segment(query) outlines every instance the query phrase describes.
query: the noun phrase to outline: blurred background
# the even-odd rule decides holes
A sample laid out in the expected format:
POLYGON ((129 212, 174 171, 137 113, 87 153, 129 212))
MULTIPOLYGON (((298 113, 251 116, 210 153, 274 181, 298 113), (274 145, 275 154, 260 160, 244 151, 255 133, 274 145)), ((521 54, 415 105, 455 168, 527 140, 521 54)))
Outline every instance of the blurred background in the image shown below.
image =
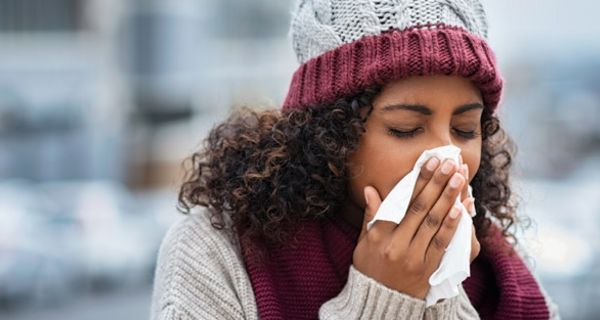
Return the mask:
MULTIPOLYGON (((181 161, 197 149, 206 133, 235 106, 244 105, 278 108, 297 65, 287 34, 292 0, 265 1, 203 0, 0 0, 0 319, 143 319, 148 317, 156 253, 165 230, 181 216, 175 209, 181 161)), ((594 23, 600 4, 591 0, 558 1, 554 0, 483 1, 489 17, 491 46, 495 51, 507 84, 500 116, 519 148, 515 167, 514 190, 520 197, 520 213, 534 219, 534 224, 518 234, 532 254, 532 260, 544 287, 559 305, 563 319, 593 319, 600 311, 600 264, 600 55, 599 26, 594 23)))

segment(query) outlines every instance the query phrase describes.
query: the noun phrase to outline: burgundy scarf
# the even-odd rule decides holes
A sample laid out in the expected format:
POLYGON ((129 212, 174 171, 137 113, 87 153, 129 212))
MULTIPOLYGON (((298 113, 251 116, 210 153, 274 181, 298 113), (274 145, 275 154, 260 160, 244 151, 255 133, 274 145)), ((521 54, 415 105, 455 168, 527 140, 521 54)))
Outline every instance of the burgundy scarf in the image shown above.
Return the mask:
MULTIPOLYGON (((299 245, 293 247, 289 245, 276 247, 256 243, 241 243, 245 263, 255 295, 258 311, 261 319, 318 319, 318 312, 321 305, 330 299, 338 295, 346 283, 353 253, 360 230, 340 218, 326 218, 321 221, 306 222, 297 236, 299 245), (261 263, 254 259, 254 255, 248 250, 249 246, 265 248, 271 253, 266 263, 261 263)), ((463 282, 463 286, 472 304, 483 319, 548 319, 549 315, 545 300, 536 281, 522 260, 515 254, 509 254, 510 245, 502 236, 497 226, 490 230, 489 244, 481 243, 482 248, 480 254, 471 265, 471 276, 463 282)))

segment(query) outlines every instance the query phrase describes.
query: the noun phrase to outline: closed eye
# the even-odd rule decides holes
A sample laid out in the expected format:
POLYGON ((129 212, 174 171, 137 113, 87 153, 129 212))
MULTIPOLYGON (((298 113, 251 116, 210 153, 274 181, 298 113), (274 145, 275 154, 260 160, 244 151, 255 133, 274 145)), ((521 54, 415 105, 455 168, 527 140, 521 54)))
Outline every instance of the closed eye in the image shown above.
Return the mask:
MULTIPOLYGON (((400 130, 393 128, 388 128, 388 133, 397 137, 402 138, 409 138, 413 137, 419 133, 422 128, 421 127, 410 130, 400 130)), ((455 133, 461 137, 462 138, 469 139, 473 139, 482 134, 474 130, 468 131, 464 131, 456 129, 453 129, 455 133)))
POLYGON ((453 130, 460 136, 467 139, 473 139, 480 135, 481 134, 474 130, 470 131, 464 131, 456 129, 453 130))
POLYGON ((404 131, 392 128, 389 128, 389 133, 395 136, 402 138, 412 137, 415 136, 420 128, 416 128, 412 130, 408 131, 404 131))

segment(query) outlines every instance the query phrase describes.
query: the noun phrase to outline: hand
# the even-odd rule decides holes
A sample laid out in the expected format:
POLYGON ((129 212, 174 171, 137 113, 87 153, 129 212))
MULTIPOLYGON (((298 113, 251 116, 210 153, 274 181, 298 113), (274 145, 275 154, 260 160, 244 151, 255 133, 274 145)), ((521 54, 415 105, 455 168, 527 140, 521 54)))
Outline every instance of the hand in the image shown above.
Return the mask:
MULTIPOLYGON (((453 205, 460 192, 466 192, 466 179, 455 162, 448 159, 438 168, 439 160, 433 157, 428 162, 432 167, 423 166, 418 178, 413 195, 405 216, 399 224, 386 221, 376 221, 370 230, 366 231, 366 225, 375 215, 382 201, 376 189, 371 186, 365 187, 366 205, 362 228, 353 256, 353 263, 356 269, 388 287, 423 300, 430 288, 428 281, 432 273, 438 268, 445 250, 453 236, 458 225, 460 210, 453 205), (451 179, 455 183, 448 183, 451 179)), ((470 199, 464 199, 463 204, 469 205, 470 199)))

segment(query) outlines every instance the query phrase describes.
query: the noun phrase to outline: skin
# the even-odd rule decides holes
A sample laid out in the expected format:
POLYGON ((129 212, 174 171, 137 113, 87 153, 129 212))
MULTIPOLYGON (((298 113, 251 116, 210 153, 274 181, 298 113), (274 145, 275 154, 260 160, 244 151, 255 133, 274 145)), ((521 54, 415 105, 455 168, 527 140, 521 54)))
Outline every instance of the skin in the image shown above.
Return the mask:
MULTIPOLYGON (((360 271, 389 287, 423 300, 429 289, 428 278, 438 267, 445 248, 454 234, 458 219, 450 217, 453 201, 458 195, 469 210, 473 210, 473 199, 467 197, 467 186, 479 168, 481 156, 481 119, 483 104, 480 92, 468 79, 452 76, 435 75, 407 78, 387 84, 373 102, 373 109, 365 125, 366 131, 361 137, 357 151, 350 156, 348 160, 351 176, 349 183, 350 196, 341 213, 342 217, 361 230, 357 246, 354 251, 353 264, 360 271), (422 169, 412 199, 404 219, 397 225, 391 222, 377 221, 368 232, 365 227, 396 183, 412 170, 414 164, 423 151, 448 144, 452 144, 460 148, 462 158, 459 164, 450 161, 450 171, 445 175, 440 168, 444 165, 435 165, 433 170, 422 169), (407 132, 417 129, 413 136, 396 137, 390 129, 407 132), (420 112, 406 107, 386 111, 386 106, 419 105, 420 112), (458 185, 452 188, 448 182, 455 175, 458 185), (475 133, 466 134, 458 131, 475 133), (369 205, 365 204, 368 197, 369 205)), ((473 231, 471 262, 479 252, 479 244, 473 231)), ((365 117, 368 108, 362 111, 365 117)))

